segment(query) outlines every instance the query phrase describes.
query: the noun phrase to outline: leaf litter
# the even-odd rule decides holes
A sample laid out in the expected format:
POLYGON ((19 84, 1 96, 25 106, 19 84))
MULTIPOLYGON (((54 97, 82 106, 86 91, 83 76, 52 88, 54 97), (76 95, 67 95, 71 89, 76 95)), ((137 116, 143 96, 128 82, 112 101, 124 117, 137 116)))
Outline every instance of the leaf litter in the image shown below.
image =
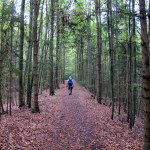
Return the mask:
POLYGON ((12 116, 4 115, 3 114, 2 119, 0 122, 0 150, 18 150, 16 149, 24 150, 142 150, 143 144, 143 120, 139 118, 136 118, 135 126, 130 130, 127 122, 121 122, 115 113, 114 121, 110 119, 111 113, 111 109, 107 106, 98 104, 96 100, 91 97, 91 93, 84 88, 79 86, 76 83, 72 95, 68 95, 68 92, 66 86, 62 84, 60 89, 56 90, 55 96, 49 96, 49 91, 44 91, 39 97, 39 104, 42 111, 41 113, 32 114, 30 110, 26 108, 20 109, 16 109, 16 106, 12 111, 12 116))

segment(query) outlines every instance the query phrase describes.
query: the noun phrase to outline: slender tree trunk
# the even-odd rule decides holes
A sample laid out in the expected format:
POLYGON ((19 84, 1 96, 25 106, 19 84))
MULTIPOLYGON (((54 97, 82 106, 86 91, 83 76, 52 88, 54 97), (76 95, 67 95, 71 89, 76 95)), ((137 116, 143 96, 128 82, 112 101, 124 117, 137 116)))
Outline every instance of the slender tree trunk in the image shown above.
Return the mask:
POLYGON ((42 55, 40 59, 39 74, 39 87, 41 94, 43 89, 42 88, 44 83, 42 83, 42 81, 45 76, 43 76, 44 66, 44 65, 46 61, 47 49, 48 45, 47 47, 48 43, 47 45, 47 40, 48 36, 47 38, 48 34, 48 27, 49 23, 48 25, 49 21, 48 8, 48 4, 47 0, 46 1, 46 29, 44 38, 44 42, 42 48, 42 54, 40 55, 42 55))
POLYGON ((147 28, 146 15, 145 4, 145 0, 139 0, 140 15, 141 33, 141 38, 142 54, 143 72, 143 83, 144 89, 143 87, 144 95, 143 97, 144 101, 144 133, 144 150, 150 150, 150 67, 149 62, 150 64, 149 57, 149 44, 147 28))
POLYGON ((11 17, 11 39, 10 43, 11 41, 10 48, 9 58, 10 62, 10 66, 9 70, 10 68, 9 73, 9 113, 11 116, 11 110, 12 96, 12 79, 13 81, 12 76, 12 69, 13 65, 12 60, 12 55, 13 41, 13 22, 11 17))
POLYGON ((87 64, 86 68, 86 72, 84 73, 86 73, 85 78, 87 75, 86 81, 87 79, 87 86, 90 92, 92 91, 92 59, 91 61, 92 55, 92 44, 91 29, 91 17, 90 13, 91 7, 91 0, 87 1, 89 0, 86 0, 85 3, 85 5, 88 5, 89 12, 88 10, 87 14, 87 44, 88 42, 87 47, 87 56, 86 60, 87 58, 86 66, 87 64))
POLYGON ((50 95, 54 95, 54 83, 53 79, 54 81, 53 72, 53 53, 54 45, 53 47, 54 35, 54 3, 56 3, 52 0, 51 1, 51 31, 50 35, 51 33, 50 40, 50 57, 49 55, 50 63, 50 78, 49 89, 49 93, 50 95))
POLYGON ((62 75, 63 79, 62 77, 64 85, 65 83, 65 73, 66 59, 66 53, 64 43, 63 44, 63 56, 62 65, 63 63, 62 68, 63 68, 62 71, 62 75))
MULTIPOLYGON (((40 15, 40 20, 39 18, 40 22, 39 28, 38 32, 39 34, 38 38, 38 40, 39 42, 42 36, 43 31, 42 33, 43 21, 43 13, 45 12, 43 12, 45 0, 43 0, 42 3, 42 7, 40 15)), ((42 0, 40 0, 40 1, 41 1, 42 0)), ((41 39, 41 41, 42 41, 42 40, 41 39)), ((42 43, 41 44, 42 46, 42 43)))
POLYGON ((114 117, 114 105, 115 101, 114 96, 114 72, 113 65, 114 67, 114 62, 113 58, 114 60, 113 49, 113 41, 114 43, 113 38, 114 38, 113 35, 114 37, 113 33, 113 29, 112 16, 112 7, 111 0, 109 0, 107 3, 109 12, 108 10, 108 33, 109 43, 109 47, 110 63, 110 76, 111 88, 111 92, 112 106, 112 110, 111 119, 115 118, 114 117))
MULTIPOLYGON (((128 119, 129 122, 129 126, 131 130, 132 128, 132 118, 133 120, 132 115, 132 111, 133 103, 132 99, 133 101, 132 96, 132 71, 133 67, 132 60, 132 41, 130 36, 129 38, 129 45, 128 50, 129 54, 128 58, 129 56, 129 72, 128 77, 129 75, 128 88, 129 86, 128 91, 128 114, 129 120, 128 119)), ((130 30, 130 24, 129 26, 129 32, 130 30)))
POLYGON ((2 106, 2 26, 1 24, 1 29, 0 36, 1 40, 0 53, 0 120, 1 118, 1 114, 2 110, 1 112, 2 106))
POLYGON ((84 82, 84 66, 83 62, 84 64, 83 59, 83 51, 84 47, 83 42, 83 33, 81 30, 81 32, 80 39, 81 37, 80 42, 80 50, 79 48, 80 55, 79 53, 80 60, 79 58, 80 61, 79 62, 80 68, 79 66, 80 70, 79 68, 80 76, 79 74, 80 78, 80 82, 84 82))
POLYGON ((88 74, 87 78, 88 82, 88 87, 91 92, 91 88, 92 82, 91 84, 92 78, 92 60, 91 62, 92 54, 92 49, 91 34, 91 19, 90 21, 91 17, 89 17, 88 20, 88 65, 87 70, 88 68, 87 72, 88 74))
MULTIPOLYGON (((129 64, 128 49, 128 29, 127 16, 125 16, 125 27, 126 35, 125 50, 126 58, 125 65, 126 63, 125 70, 125 88, 126 86, 125 91, 126 95, 125 93, 126 97, 124 103, 124 112, 127 113, 127 109, 129 97, 128 89, 129 89, 128 83, 129 77, 129 68, 128 70, 129 66, 128 64, 129 64)), ((125 2, 125 10, 127 5, 125 2)), ((129 117, 128 116, 130 115, 127 116, 127 122, 129 119, 128 120, 129 117)))
MULTIPOLYGON (((81 51, 80 50, 81 49, 81 39, 83 39, 80 37, 80 40, 78 40, 78 42, 79 43, 77 47, 77 62, 78 62, 78 81, 81 82, 81 51)), ((81 36, 81 35, 80 35, 81 36)))
MULTIPOLYGON (((149 1, 149 10, 148 14, 149 26, 149 43, 150 41, 150 0, 149 1)), ((150 50, 150 47, 149 48, 150 50)))
POLYGON ((28 53, 30 55, 28 55, 27 74, 27 104, 28 108, 31 108, 31 103, 32 87, 33 83, 32 85, 33 78, 32 80, 33 77, 31 76, 33 76, 31 72, 32 62, 32 48, 33 44, 32 37, 33 37, 32 33, 33 17, 33 0, 30 0, 30 17, 29 32, 29 38, 28 53))
POLYGON ((77 81, 81 80, 80 79, 79 68, 80 64, 79 66, 80 63, 79 58, 79 45, 76 45, 77 49, 76 52, 77 50, 77 55, 76 59, 77 65, 77 81))
MULTIPOLYGON (((117 90, 118 94, 117 93, 118 97, 118 115, 120 115, 121 104, 121 100, 120 89, 120 81, 121 83, 120 79, 120 75, 119 68, 117 73, 118 75, 118 92, 117 90)), ((119 60, 119 55, 118 57, 118 62, 119 60)))
MULTIPOLYGON (((2 42, 3 44, 2 37, 3 23, 3 11, 1 16, 2 18, 2 23, 0 29, 0 41, 1 39, 0 44, 1 44, 0 47, 0 121, 1 119, 1 114, 2 110, 1 112, 2 106, 2 42)), ((3 8, 3 3, 2 6, 3 8)), ((3 9, 2 8, 2 10, 3 10, 3 9)))
POLYGON ((75 54, 75 79, 77 82, 77 63, 78 65, 77 60, 77 54, 75 54))
POLYGON ((102 44, 101 39, 102 41, 101 34, 101 19, 100 4, 100 0, 96 0, 96 18, 97 34, 97 93, 96 91, 97 99, 98 103, 102 104, 101 103, 102 94, 101 96, 102 90, 102 88, 101 77, 102 79, 101 74, 101 58, 102 48, 102 44))
POLYGON ((2 99, 3 99, 2 96, 2 85, 3 87, 2 83, 3 73, 2 75, 3 69, 3 53, 4 49, 3 51, 4 37, 3 29, 4 23, 4 14, 5 6, 4 8, 5 3, 3 0, 2 4, 2 8, 1 19, 2 17, 1 21, 2 19, 0 30, 0 35, 1 41, 0 45, 1 43, 0 48, 0 117, 2 112, 3 114, 4 111, 2 99))
MULTIPOLYGON (((133 83, 136 84, 136 50, 135 35, 135 16, 133 14, 132 18, 132 46, 133 58, 132 56, 133 60, 133 70, 132 68, 133 72, 133 83)), ((136 105, 137 101, 136 103, 137 95, 136 97, 137 90, 135 85, 134 84, 133 91, 132 106, 132 119, 131 126, 134 126, 135 121, 136 109, 136 105)), ((134 14, 135 12, 135 8, 134 10, 135 6, 135 0, 132 0, 132 13, 134 14)))
POLYGON ((41 63, 39 70, 39 87, 41 94, 42 92, 42 85, 43 85, 42 81, 44 77, 43 75, 44 71, 43 73, 44 69, 44 66, 46 62, 47 48, 46 44, 47 40, 47 34, 48 26, 46 26, 45 39, 44 44, 42 50, 42 55, 40 63, 41 63))
POLYGON ((24 16, 25 4, 25 0, 22 0, 21 9, 20 24, 20 44, 19 53, 20 51, 19 56, 19 107, 20 107, 24 106, 23 93, 23 53, 24 37, 24 16))
POLYGON ((34 18, 33 33, 33 48, 34 52, 33 61, 33 81, 34 97, 34 110, 35 112, 39 112, 38 96, 38 45, 39 47, 38 43, 37 28, 37 22, 39 11, 39 6, 40 4, 38 0, 34 0, 34 18))
POLYGON ((59 12, 59 0, 57 2, 57 35, 56 50, 56 78, 55 76, 56 80, 56 88, 59 89, 59 62, 60 56, 59 58, 60 44, 60 24, 59 19, 60 21, 59 12))
MULTIPOLYGON (((2 106, 2 58, 0 53, 0 117, 1 119, 1 114, 2 110, 1 112, 2 106)), ((1 49, 0 52, 1 54, 1 49)))
MULTIPOLYGON (((128 27, 128 35, 127 39, 129 39, 127 44, 128 44, 127 54, 128 60, 128 82, 127 80, 128 88, 128 115, 127 120, 129 124, 130 129, 132 129, 133 112, 132 107, 133 109, 133 98, 132 93, 133 95, 132 87, 132 83, 133 67, 133 63, 132 58, 133 54, 132 45, 132 20, 131 16, 129 16, 128 27)), ((131 3, 132 1, 130 0, 129 2, 129 6, 128 11, 132 13, 132 11, 130 7, 131 7, 131 3)))
POLYGON ((62 48, 62 53, 61 57, 62 57, 61 61, 62 65, 61 70, 61 74, 62 78, 61 76, 62 80, 61 78, 63 84, 65 84, 65 71, 66 61, 66 57, 65 44, 65 37, 63 33, 62 38, 62 45, 61 50, 62 48))

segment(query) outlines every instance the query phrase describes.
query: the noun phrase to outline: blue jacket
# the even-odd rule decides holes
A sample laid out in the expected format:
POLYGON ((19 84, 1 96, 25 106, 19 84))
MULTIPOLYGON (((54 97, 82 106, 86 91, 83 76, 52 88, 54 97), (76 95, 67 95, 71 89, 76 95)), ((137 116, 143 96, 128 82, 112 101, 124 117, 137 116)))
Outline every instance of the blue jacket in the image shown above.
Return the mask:
POLYGON ((72 78, 68 78, 68 86, 72 86, 73 84, 73 79, 72 78))

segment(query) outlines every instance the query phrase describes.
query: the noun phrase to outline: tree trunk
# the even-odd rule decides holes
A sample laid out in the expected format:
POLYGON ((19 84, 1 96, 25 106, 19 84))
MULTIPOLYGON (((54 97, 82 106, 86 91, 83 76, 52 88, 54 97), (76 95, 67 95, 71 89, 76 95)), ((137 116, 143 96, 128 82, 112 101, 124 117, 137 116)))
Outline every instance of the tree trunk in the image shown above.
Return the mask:
MULTIPOLYGON (((43 24, 43 12, 45 0, 43 0, 42 5, 40 16, 40 20, 39 18, 40 22, 39 28, 38 32, 39 34, 38 38, 38 41, 41 41, 39 40, 43 41, 41 37, 42 37, 42 32, 43 34, 42 30, 43 24)), ((41 44, 39 45, 42 45, 42 41, 41 44)), ((40 0, 40 1, 41 1, 42 0, 40 0)))
POLYGON ((65 83, 65 71, 66 61, 66 57, 65 44, 65 38, 63 34, 62 39, 62 81, 64 85, 65 83))
POLYGON ((24 16, 25 4, 25 0, 22 0, 21 9, 20 24, 20 42, 19 53, 20 51, 19 56, 19 107, 20 107, 24 106, 23 93, 23 53, 24 37, 24 16))
POLYGON ((0 33, 1 37, 0 35, 1 40, 0 51, 0 117, 2 112, 3 114, 4 110, 3 105, 2 99, 3 101, 2 93, 3 85, 2 80, 3 82, 3 72, 2 74, 3 70, 3 57, 4 47, 3 49, 4 39, 5 38, 4 35, 3 27, 4 25, 4 15, 5 5, 4 7, 5 3, 3 0, 2 5, 2 9, 1 18, 2 18, 0 30, 0 33))
POLYGON ((1 114, 2 110, 1 112, 2 106, 2 24, 0 30, 1 30, 0 35, 1 40, 0 51, 0 121, 1 119, 1 114))
POLYGON ((0 51, 0 120, 1 118, 1 114, 2 110, 1 112, 2 106, 2 24, 1 26, 1 32, 0 33, 1 37, 0 35, 1 40, 0 51))
POLYGON ((33 33, 33 48, 34 52, 33 61, 33 81, 34 97, 34 112, 39 112, 38 96, 38 43, 37 28, 37 22, 39 10, 39 6, 40 4, 38 0, 34 0, 34 18, 33 33))
POLYGON ((110 76, 111 92, 112 106, 112 110, 111 119, 115 118, 114 117, 114 105, 115 101, 114 96, 114 68, 113 70, 114 63, 113 46, 114 42, 113 44, 114 41, 113 40, 114 37, 113 32, 114 28, 113 30, 112 15, 112 7, 111 0, 109 0, 107 3, 109 12, 108 13, 108 33, 109 43, 109 47, 110 63, 110 76))
POLYGON ((12 76, 12 69, 13 65, 12 60, 12 56, 13 42, 13 22, 11 17, 11 33, 10 48, 9 59, 10 63, 9 72, 9 115, 11 115, 11 110, 12 96, 12 79, 13 81, 12 76))
MULTIPOLYGON (((149 43, 150 41, 150 0, 149 1, 149 10, 148 14, 149 26, 149 43)), ((150 46, 149 49, 150 51, 150 46)))
POLYGON ((101 97, 102 89, 101 77, 102 79, 101 74, 101 58, 102 48, 102 44, 101 39, 102 41, 101 34, 101 19, 100 4, 100 0, 96 0, 96 4, 95 2, 96 8, 96 18, 97 34, 97 92, 96 92, 98 104, 99 102, 101 105, 101 98, 102 96, 101 97))
MULTIPOLYGON (((134 85, 133 90, 132 107, 132 117, 131 126, 134 126, 135 121, 136 109, 136 102, 137 104, 136 100, 137 98, 136 94, 137 92, 135 84, 136 84, 136 50, 135 35, 135 17, 133 14, 132 19, 132 48, 133 58, 132 56, 133 60, 133 70, 132 68, 133 72, 133 81, 134 85)), ((132 12, 134 15, 135 11, 135 0, 132 0, 132 12)))
POLYGON ((60 24, 59 19, 60 21, 59 12, 59 0, 57 2, 57 34, 56 49, 56 78, 55 76, 56 80, 55 78, 56 84, 56 88, 59 89, 59 62, 60 56, 59 58, 60 44, 60 24))
POLYGON ((88 61, 87 68, 87 75, 88 73, 87 79, 88 83, 88 87, 91 92, 92 88, 91 90, 92 82, 92 60, 91 62, 92 54, 92 49, 91 34, 91 18, 89 14, 88 18, 89 17, 87 21, 89 22, 87 22, 88 26, 88 32, 87 30, 88 34, 87 37, 88 35, 87 39, 88 37, 87 41, 88 39, 88 54, 87 59, 88 57, 87 63, 88 61))
POLYGON ((33 0, 30 0, 30 17, 29 32, 29 38, 28 53, 28 57, 30 57, 26 60, 28 61, 27 64, 27 73, 28 71, 27 76, 27 104, 28 108, 31 108, 31 99, 32 91, 32 87, 33 83, 32 85, 33 80, 32 77, 33 79, 32 75, 33 76, 31 72, 32 62, 32 49, 33 43, 32 39, 33 35, 32 34, 34 33, 32 33, 33 17, 33 0))
POLYGON ((51 1, 51 27, 50 31, 51 29, 50 35, 51 33, 50 40, 50 57, 49 55, 50 63, 50 78, 49 89, 49 93, 50 95, 54 95, 54 83, 53 79, 54 81, 53 72, 53 51, 54 47, 53 49, 54 34, 54 3, 56 3, 52 0, 51 1))
POLYGON ((146 15, 145 4, 145 0, 139 0, 140 15, 141 33, 141 39, 142 53, 143 75, 143 86, 144 97, 143 95, 144 103, 144 136, 144 150, 150 150, 150 73, 149 56, 149 44, 147 28, 146 15))
POLYGON ((84 47, 83 43, 84 45, 83 40, 83 33, 81 30, 81 32, 80 39, 81 37, 80 41, 80 45, 79 54, 80 52, 79 56, 80 60, 79 58, 79 72, 80 76, 79 74, 80 78, 80 82, 84 82, 84 67, 82 66, 84 66, 83 62, 84 64, 83 59, 83 51, 84 47))

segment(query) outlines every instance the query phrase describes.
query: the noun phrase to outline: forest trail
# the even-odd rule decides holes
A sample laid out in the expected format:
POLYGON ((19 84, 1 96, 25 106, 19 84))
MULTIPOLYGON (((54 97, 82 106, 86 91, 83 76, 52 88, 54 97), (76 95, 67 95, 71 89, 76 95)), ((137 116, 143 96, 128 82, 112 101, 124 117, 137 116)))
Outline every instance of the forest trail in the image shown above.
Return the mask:
POLYGON ((141 135, 142 131, 140 122, 136 124, 132 131, 128 129, 128 124, 118 121, 118 119, 110 120, 110 108, 106 106, 102 105, 98 105, 96 101, 92 98, 90 93, 84 88, 79 86, 75 83, 72 95, 68 95, 68 91, 66 85, 60 85, 60 89, 56 90, 55 96, 49 96, 49 92, 44 91, 42 95, 39 95, 40 108, 42 111, 41 113, 33 114, 27 109, 18 110, 17 107, 13 112, 11 117, 6 115, 2 119, 0 123, 0 150, 14 150, 18 149, 23 150, 142 150, 142 145, 143 135, 141 135))

